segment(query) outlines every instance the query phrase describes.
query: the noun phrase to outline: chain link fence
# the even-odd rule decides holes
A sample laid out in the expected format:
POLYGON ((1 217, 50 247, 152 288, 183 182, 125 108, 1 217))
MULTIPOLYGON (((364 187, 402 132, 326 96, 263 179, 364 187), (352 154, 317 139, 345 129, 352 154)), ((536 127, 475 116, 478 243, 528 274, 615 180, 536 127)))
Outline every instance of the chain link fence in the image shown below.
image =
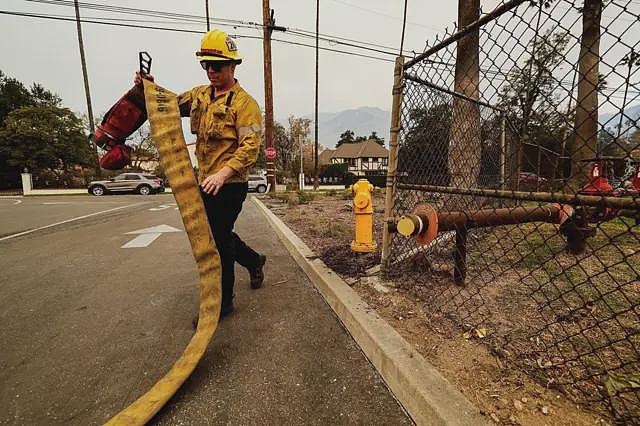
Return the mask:
POLYGON ((557 388, 595 411, 608 411, 618 423, 640 423, 640 154, 640 2, 633 0, 535 1, 505 1, 490 13, 476 13, 473 7, 458 12, 461 30, 443 35, 410 60, 397 59, 382 264, 386 275, 400 276, 404 286, 423 295, 432 320, 449 321, 462 332, 478 333, 496 355, 529 373, 532 378, 545 386, 557 388))

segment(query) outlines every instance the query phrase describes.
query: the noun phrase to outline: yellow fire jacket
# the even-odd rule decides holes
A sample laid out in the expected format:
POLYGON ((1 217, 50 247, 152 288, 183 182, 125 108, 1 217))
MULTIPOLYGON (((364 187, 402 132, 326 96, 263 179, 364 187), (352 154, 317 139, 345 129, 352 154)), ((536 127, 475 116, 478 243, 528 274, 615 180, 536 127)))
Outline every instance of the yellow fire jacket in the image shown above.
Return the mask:
POLYGON ((206 176, 214 174, 226 165, 233 169, 236 173, 226 182, 246 182, 248 175, 248 169, 255 164, 261 144, 262 124, 262 114, 257 102, 236 82, 231 90, 213 99, 213 89, 211 85, 199 86, 178 96, 181 115, 185 117, 189 116, 191 123, 191 132, 197 136, 196 143, 196 154, 199 170, 198 177, 201 182, 206 176))

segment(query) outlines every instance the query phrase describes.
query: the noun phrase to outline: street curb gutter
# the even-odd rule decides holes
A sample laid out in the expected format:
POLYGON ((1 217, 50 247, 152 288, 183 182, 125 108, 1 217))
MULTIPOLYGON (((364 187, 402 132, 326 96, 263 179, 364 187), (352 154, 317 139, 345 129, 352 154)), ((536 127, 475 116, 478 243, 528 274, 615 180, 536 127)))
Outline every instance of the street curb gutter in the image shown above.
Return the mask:
POLYGON ((482 425, 491 423, 480 412, 407 342, 371 308, 335 273, 318 258, 301 239, 297 236, 256 197, 252 197, 255 203, 260 207, 274 229, 292 256, 307 275, 339 318, 370 361, 378 371, 398 400, 417 425, 482 425))

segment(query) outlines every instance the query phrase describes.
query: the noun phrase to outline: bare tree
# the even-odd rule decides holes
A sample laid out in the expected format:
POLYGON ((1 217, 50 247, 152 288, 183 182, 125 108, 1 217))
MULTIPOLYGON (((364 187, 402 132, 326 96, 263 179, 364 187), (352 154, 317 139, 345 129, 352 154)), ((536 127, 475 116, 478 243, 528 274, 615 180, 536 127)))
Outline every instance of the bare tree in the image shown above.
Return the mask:
POLYGON ((600 24, 602 9, 602 0, 585 0, 584 3, 582 20, 583 24, 579 62, 579 72, 578 91, 575 118, 575 137, 569 148, 572 162, 572 171, 569 183, 571 189, 576 190, 582 187, 589 173, 589 164, 581 161, 594 156, 597 152, 599 67, 600 24))
MULTIPOLYGON (((451 177, 450 185, 457 187, 474 187, 477 183, 480 170, 481 147, 480 134, 480 113, 478 104, 459 97, 453 97, 453 115, 449 139, 450 141, 448 161, 449 172, 451 177)), ((479 95, 479 30, 475 29, 457 42, 457 51, 454 90, 473 99, 478 99, 479 95)), ((458 25, 461 30, 479 18, 480 8, 480 0, 458 0, 458 25)))
POLYGON ((153 144, 148 123, 146 123, 130 136, 128 143, 131 147, 132 152, 131 153, 132 161, 131 168, 138 170, 143 170, 146 166, 147 168, 151 165, 155 165, 160 160, 156 146, 153 144))

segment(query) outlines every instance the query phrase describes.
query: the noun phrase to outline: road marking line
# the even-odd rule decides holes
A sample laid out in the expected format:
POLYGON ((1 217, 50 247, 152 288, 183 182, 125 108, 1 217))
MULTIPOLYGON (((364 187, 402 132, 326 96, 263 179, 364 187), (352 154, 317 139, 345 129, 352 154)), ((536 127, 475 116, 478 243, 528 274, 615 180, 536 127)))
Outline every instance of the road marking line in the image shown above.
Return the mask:
POLYGON ((44 202, 43 205, 58 205, 69 204, 73 204, 70 202, 44 202))
POLYGON ((176 205, 174 204, 163 204, 159 206, 147 209, 150 211, 159 211, 170 208, 171 207, 176 205))
POLYGON ((15 205, 22 203, 22 200, 14 200, 16 201, 12 204, 15 205))
POLYGON ((0 242, 1 241, 32 233, 40 230, 45 229, 59 225, 82 219, 93 216, 117 210, 138 205, 143 203, 138 203, 129 205, 126 206, 122 206, 110 209, 81 216, 69 219, 59 222, 37 228, 25 231, 0 238, 0 242))

